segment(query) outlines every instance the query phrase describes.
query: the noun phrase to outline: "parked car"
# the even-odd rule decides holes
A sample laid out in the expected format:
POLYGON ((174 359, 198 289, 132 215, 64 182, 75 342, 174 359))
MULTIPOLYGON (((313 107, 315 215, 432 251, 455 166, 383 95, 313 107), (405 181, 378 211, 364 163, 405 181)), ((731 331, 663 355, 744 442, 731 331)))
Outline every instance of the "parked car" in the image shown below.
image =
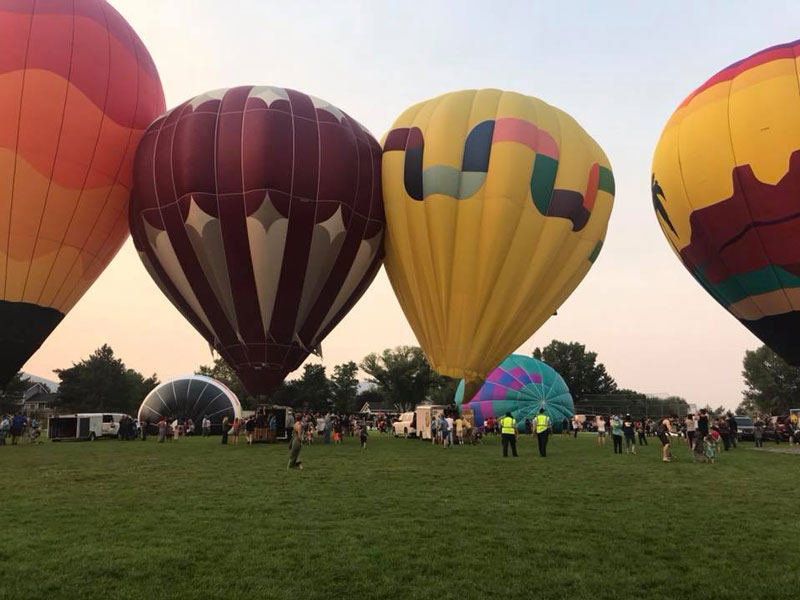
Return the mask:
POLYGON ((734 416, 738 429, 738 439, 748 441, 754 440, 754 422, 749 416, 734 416))
POLYGON ((415 427, 416 423, 416 413, 412 411, 410 412, 406 412, 401 414, 398 420, 392 424, 394 437, 399 437, 401 436, 405 438, 416 435, 416 431, 415 427))
POLYGON ((764 442, 769 441, 774 442, 777 436, 780 442, 788 442, 789 438, 788 430, 785 424, 789 417, 783 416, 774 416, 766 419, 766 426, 764 432, 764 442))

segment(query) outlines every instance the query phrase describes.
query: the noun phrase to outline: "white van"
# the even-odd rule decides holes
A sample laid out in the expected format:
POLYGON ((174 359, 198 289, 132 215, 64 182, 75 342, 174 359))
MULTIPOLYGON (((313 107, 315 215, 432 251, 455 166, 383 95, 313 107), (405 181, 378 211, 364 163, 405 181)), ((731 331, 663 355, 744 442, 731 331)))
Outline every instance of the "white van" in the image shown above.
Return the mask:
POLYGON ((412 412, 406 412, 401 414, 398 420, 393 423, 393 433, 394 437, 399 437, 401 436, 405 438, 416 435, 415 412, 411 411, 412 412))
POLYGON ((431 440, 431 422, 438 416, 443 414, 445 407, 442 405, 420 405, 416 407, 416 415, 417 437, 424 440, 431 440))
POLYGON ((119 424, 122 418, 127 415, 120 413, 80 413, 82 414, 63 415, 51 417, 48 421, 48 438, 54 441, 69 440, 87 440, 91 441, 103 437, 116 437, 119 431, 119 424))

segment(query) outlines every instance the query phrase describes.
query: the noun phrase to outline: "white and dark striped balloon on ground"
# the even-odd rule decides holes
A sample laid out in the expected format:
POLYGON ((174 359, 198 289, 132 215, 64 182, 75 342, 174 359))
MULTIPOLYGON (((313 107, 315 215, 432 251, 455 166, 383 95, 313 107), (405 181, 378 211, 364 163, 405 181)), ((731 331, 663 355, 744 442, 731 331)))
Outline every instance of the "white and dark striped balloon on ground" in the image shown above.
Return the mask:
POLYGON ((355 120, 329 103, 296 91, 281 88, 246 86, 211 92, 186 101, 150 124, 136 155, 130 224, 135 246, 148 271, 166 296, 238 374, 251 394, 265 394, 277 387, 288 373, 298 368, 351 308, 373 280, 383 260, 384 215, 381 191, 381 148, 373 136, 355 120))
POLYGON ((227 386, 215 379, 201 375, 186 375, 163 382, 151 391, 145 398, 140 406, 137 418, 142 423, 156 424, 163 418, 170 420, 175 419, 185 420, 191 418, 199 431, 204 417, 208 417, 215 431, 219 429, 224 418, 228 417, 229 421, 242 416, 241 406, 238 398, 227 386))

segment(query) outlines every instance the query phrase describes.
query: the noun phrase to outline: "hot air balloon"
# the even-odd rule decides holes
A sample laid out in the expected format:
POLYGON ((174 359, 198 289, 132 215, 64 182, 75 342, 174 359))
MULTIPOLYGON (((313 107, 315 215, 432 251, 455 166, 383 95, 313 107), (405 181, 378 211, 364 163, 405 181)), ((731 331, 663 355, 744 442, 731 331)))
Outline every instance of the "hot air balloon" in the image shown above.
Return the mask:
POLYGON ((138 420, 143 424, 157 424, 161 418, 171 419, 176 418, 183 420, 192 419, 199 428, 205 416, 212 422, 212 431, 219 432, 224 418, 228 417, 230 422, 242 416, 241 406, 238 398, 227 386, 215 379, 201 375, 185 375, 163 382, 149 393, 142 402, 138 411, 138 420))
POLYGON ((665 126, 654 155, 651 174, 652 200, 659 223, 670 245, 694 278, 724 307, 774 351, 791 364, 800 365, 800 183, 800 96, 797 75, 800 40, 763 50, 720 71, 692 93, 679 106, 665 126))
POLYGON ((512 354, 490 373, 474 397, 465 399, 465 383, 462 379, 457 389, 455 401, 459 409, 470 409, 474 412, 475 423, 479 424, 490 417, 499 418, 510 412, 517 422, 518 430, 524 431, 525 419, 533 420, 541 408, 545 408, 545 413, 550 417, 554 431, 560 431, 564 417, 571 419, 574 414, 574 406, 572 397, 568 388, 562 377, 551 367, 545 363, 528 356, 512 354))
POLYGON ((147 131, 138 150, 135 167, 135 187, 130 210, 130 224, 135 245, 147 269, 166 296, 237 373, 251 394, 268 394, 312 352, 319 352, 320 342, 346 314, 374 279, 383 257, 384 218, 380 182, 380 145, 359 123, 329 103, 296 91, 274 87, 246 86, 211 92, 187 101, 155 121, 147 131))
POLYGON ((0 281, 0 385, 5 385, 32 355, 111 261, 128 236, 127 210, 135 149, 147 125, 164 110, 164 97, 156 67, 140 39, 120 15, 103 0, 86 0, 79 2, 37 2, 33 0, 0 0, 0 281))
POLYGON ((385 138, 382 176, 387 223, 386 270, 401 306, 432 366, 442 375, 478 380, 533 334, 568 297, 590 269, 600 252, 613 202, 614 180, 607 158, 595 141, 568 115, 538 99, 511 92, 489 89, 453 92, 413 106, 400 115, 385 138))

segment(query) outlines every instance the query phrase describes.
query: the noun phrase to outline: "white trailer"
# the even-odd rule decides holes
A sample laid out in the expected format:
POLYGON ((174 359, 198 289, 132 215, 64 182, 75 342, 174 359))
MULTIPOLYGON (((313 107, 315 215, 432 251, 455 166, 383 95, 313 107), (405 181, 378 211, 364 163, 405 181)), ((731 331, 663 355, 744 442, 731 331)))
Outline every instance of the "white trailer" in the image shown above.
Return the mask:
POLYGON ((442 405, 420 405, 416 407, 416 427, 417 437, 424 440, 431 440, 431 422, 438 416, 444 414, 445 407, 442 405))
POLYGON ((71 440, 87 440, 91 441, 103 437, 116 437, 119 431, 119 422, 125 415, 121 413, 80 413, 76 414, 53 416, 48 421, 48 438, 54 441, 71 440))

